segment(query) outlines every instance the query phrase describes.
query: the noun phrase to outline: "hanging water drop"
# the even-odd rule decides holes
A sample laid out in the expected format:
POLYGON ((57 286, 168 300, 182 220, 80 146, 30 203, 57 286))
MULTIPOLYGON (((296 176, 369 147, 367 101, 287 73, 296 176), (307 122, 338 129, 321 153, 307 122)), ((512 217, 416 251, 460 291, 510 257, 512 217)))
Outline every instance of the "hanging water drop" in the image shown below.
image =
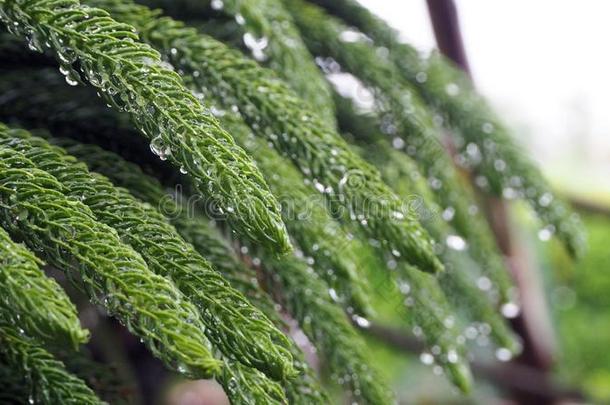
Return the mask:
POLYGON ((433 355, 427 352, 422 352, 419 357, 421 362, 425 365, 431 365, 434 363, 434 359, 433 355))
POLYGON ((447 353, 447 361, 450 363, 454 364, 458 362, 459 358, 457 351, 453 349, 450 349, 447 353))
POLYGON ((465 240, 461 237, 456 235, 448 235, 446 239, 446 243, 448 247, 454 250, 458 251, 462 251, 466 249, 467 248, 467 244, 465 240))
POLYGON ((554 233, 554 226, 550 225, 543 228, 538 231, 538 237, 541 241, 545 242, 550 240, 554 233))
POLYGON ((510 318, 514 318, 519 314, 520 310, 519 306, 516 303, 512 302, 508 302, 504 304, 503 304, 501 308, 501 312, 503 316, 510 319, 510 318))
POLYGON ((354 315, 353 318, 357 325, 362 328, 369 328, 370 326, 370 321, 367 319, 363 317, 356 315, 354 315))
POLYGON ((450 83, 446 85, 445 90, 449 96, 456 96, 458 95, 460 90, 457 84, 455 83, 450 83))
POLYGON ((496 350, 495 355, 498 360, 502 362, 506 362, 511 360, 512 356, 512 354, 510 350, 506 348, 502 347, 496 350))
POLYGON ((491 280, 487 277, 483 276, 478 278, 476 283, 478 288, 483 291, 487 291, 491 289, 492 285, 492 284, 491 280))

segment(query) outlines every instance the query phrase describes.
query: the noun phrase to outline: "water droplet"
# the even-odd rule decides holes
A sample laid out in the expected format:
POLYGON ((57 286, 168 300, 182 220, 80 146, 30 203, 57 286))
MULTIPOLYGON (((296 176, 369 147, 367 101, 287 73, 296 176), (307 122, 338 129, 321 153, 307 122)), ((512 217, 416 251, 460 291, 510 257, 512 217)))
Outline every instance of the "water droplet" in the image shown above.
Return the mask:
POLYGON ((420 355, 420 361, 425 365, 430 365, 434 363, 434 358, 432 354, 426 352, 422 352, 420 355))
POLYGON ((411 291, 411 287, 409 283, 401 281, 400 283, 399 281, 399 288, 402 294, 407 295, 411 291))
POLYGON ((357 325, 362 328, 369 328, 370 326, 370 321, 367 319, 363 317, 356 315, 354 315, 353 318, 357 325))
POLYGON ((544 242, 549 241, 554 233, 554 226, 550 225, 543 228, 538 231, 538 238, 542 241, 544 242))
POLYGON ((268 41, 267 37, 263 37, 257 38, 250 32, 246 32, 243 36, 243 40, 245 45, 249 48, 255 60, 259 61, 263 61, 267 59, 267 57, 264 51, 268 45, 268 41))
POLYGON ((502 347, 496 350, 495 355, 498 360, 504 362, 511 360, 512 356, 512 354, 510 350, 506 348, 502 347))
POLYGON ((245 24, 245 20, 243 16, 239 13, 238 12, 235 16, 235 21, 236 21, 238 25, 243 25, 245 24))
POLYGON ((453 349, 450 349, 447 354, 447 361, 454 364, 458 362, 459 358, 457 351, 453 349))
POLYGON ((455 214, 455 209, 452 207, 447 207, 442 213, 442 218, 446 221, 451 221, 453 218, 455 214))
POLYGON ((428 77, 426 72, 422 71, 421 71, 416 74, 415 78, 418 83, 424 83, 426 82, 428 77))
POLYGON ((454 250, 458 251, 462 251, 466 249, 467 245, 466 241, 461 237, 456 235, 448 235, 446 239, 446 243, 448 247, 454 250))
POLYGON ((67 84, 68 84, 71 86, 76 86, 78 85, 78 81, 73 78, 70 74, 69 74, 65 76, 65 80, 67 84))
POLYGON ((406 217, 405 216, 402 212, 397 211, 393 211, 392 213, 392 217, 395 219, 402 220, 406 217))
POLYGON ((400 149, 404 148, 405 144, 405 142, 402 138, 398 137, 394 137, 392 140, 392 146, 396 149, 400 149))
POLYGON ((514 318, 519 314, 520 310, 519 306, 516 303, 512 302, 508 302, 504 304, 503 304, 501 308, 501 312, 505 318, 514 318))
POLYGON ((483 132, 489 134, 493 132, 494 128, 493 124, 489 122, 484 122, 486 123, 483 123, 481 128, 483 132))
POLYGON ((439 179, 434 177, 430 177, 432 178, 429 178, 428 182, 431 188, 435 190, 439 190, 442 186, 442 181, 439 179))
POLYGON ((478 288, 483 291, 487 291, 491 289, 492 285, 492 284, 491 280, 487 277, 483 276, 478 278, 476 283, 478 288))
POLYGON ((496 171, 503 172, 506 168, 506 163, 505 161, 501 159, 498 159, 494 161, 494 167, 496 171))
POLYGON ((446 85, 445 90, 449 96, 456 96, 459 94, 460 90, 457 84, 455 83, 450 83, 446 85))
POLYGON ((348 29, 340 33, 339 38, 341 41, 350 43, 357 42, 364 40, 366 40, 366 36, 360 32, 354 30, 348 29))
POLYGON ((510 200, 515 199, 518 197, 518 193, 514 188, 510 187, 506 187, 502 190, 502 194, 504 198, 510 200))
POLYGON ((550 204, 553 200, 553 196, 551 193, 547 192, 546 192, 539 198, 538 202, 540 206, 545 207, 549 206, 550 204))
POLYGON ((465 329, 464 333, 465 337, 470 340, 472 340, 476 338, 478 334, 478 330, 473 326, 469 326, 465 329))

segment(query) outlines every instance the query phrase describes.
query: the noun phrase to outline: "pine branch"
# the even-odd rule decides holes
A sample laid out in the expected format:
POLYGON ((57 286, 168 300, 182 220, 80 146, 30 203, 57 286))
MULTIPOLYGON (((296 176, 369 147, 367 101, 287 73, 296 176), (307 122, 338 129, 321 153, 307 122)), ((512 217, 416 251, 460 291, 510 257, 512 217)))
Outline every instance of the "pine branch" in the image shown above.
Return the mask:
MULTIPOLYGON (((514 355, 520 351, 520 345, 504 319, 498 314, 497 298, 498 292, 494 285, 493 279, 483 265, 472 260, 468 254, 471 250, 472 242, 465 246, 455 237, 455 233, 447 223, 437 218, 422 222, 430 234, 437 240, 443 242, 436 247, 440 250, 440 255, 448 271, 438 275, 439 283, 452 307, 464 313, 469 320, 487 324, 491 326, 490 336, 499 348, 507 349, 514 355)), ((409 162, 408 157, 388 147, 381 147, 377 157, 371 157, 382 170, 385 179, 399 195, 407 195, 414 192, 418 195, 423 197, 420 201, 420 209, 425 212, 441 212, 432 199, 426 196, 431 194, 428 184, 421 176, 418 177, 414 162, 409 162)), ((503 312, 518 305, 509 300, 502 305, 503 312)))
MULTIPOLYGON (((318 7, 295 0, 289 0, 290 7, 308 45, 313 52, 319 55, 334 58, 344 68, 362 80, 373 90, 381 118, 380 127, 372 133, 377 133, 376 140, 391 141, 392 145, 417 161, 442 209, 443 215, 459 234, 471 242, 473 255, 484 264, 484 268, 489 271, 492 280, 497 283, 501 301, 509 301, 508 290, 510 286, 506 271, 500 258, 491 233, 482 216, 472 212, 471 206, 476 206, 472 197, 467 194, 465 186, 456 172, 453 163, 438 138, 431 116, 418 96, 408 83, 404 82, 391 62, 379 56, 379 51, 362 37, 346 38, 344 34, 359 35, 325 13, 318 7)), ((358 134, 364 132, 347 119, 343 121, 358 134)), ((372 124, 366 122, 366 128, 370 128, 372 124)))
POLYGON ((385 380, 375 367, 367 353, 368 351, 363 340, 356 332, 341 309, 333 302, 328 292, 328 287, 305 262, 293 256, 287 256, 280 259, 262 256, 261 260, 268 279, 275 291, 282 291, 282 296, 278 297, 298 323, 303 331, 324 359, 334 380, 347 388, 358 403, 375 404, 390 404, 395 402, 385 380))
MULTIPOLYGON (((320 73, 311 55, 303 42, 290 14, 286 10, 280 0, 224 0, 220 3, 209 0, 198 2, 198 10, 193 10, 194 7, 183 7, 187 0, 174 1, 160 0, 146 1, 146 5, 163 8, 170 16, 180 19, 185 18, 209 18, 210 13, 216 13, 235 20, 236 35, 240 36, 240 41, 253 58, 274 70, 308 103, 310 107, 332 127, 336 126, 331 89, 320 73)), ((109 0, 89 0, 92 4, 104 9, 109 0)), ((202 24, 206 30, 209 20, 202 24)))
MULTIPOLYGON (((364 265, 358 260, 360 247, 350 240, 350 236, 329 214, 326 209, 326 200, 307 185, 302 176, 289 161, 283 158, 263 140, 254 136, 253 132, 245 125, 237 113, 214 106, 211 110, 215 113, 222 124, 245 150, 256 157, 257 164, 274 194, 282 201, 282 217, 290 233, 304 253, 315 260, 315 269, 337 293, 338 299, 357 313, 366 314, 369 306, 366 288, 357 269, 364 265), (332 252, 343 252, 339 256, 332 252)), ((5 102, 0 101, 0 106, 5 107, 9 115, 17 116, 35 124, 52 125, 57 120, 71 132, 80 130, 80 119, 99 116, 107 117, 103 125, 111 127, 117 121, 116 117, 108 117, 108 109, 93 100, 85 98, 85 94, 73 88, 57 88, 56 83, 58 79, 39 71, 28 73, 29 79, 19 79, 8 73, 10 85, 19 84, 18 89, 9 90, 5 102), (28 105, 32 107, 23 110, 21 100, 28 100, 28 105), (38 82, 44 82, 47 88, 39 89, 38 82), (75 105, 69 101, 74 99, 82 100, 75 105), (73 121, 71 117, 79 117, 73 121)), ((214 96, 206 93, 207 105, 209 105, 214 96)), ((4 82, 0 80, 0 92, 5 88, 4 82)))
POLYGON ((280 405, 288 403, 282 387, 278 382, 269 380, 263 373, 255 369, 250 368, 240 363, 229 360, 227 360, 222 372, 216 378, 223 388, 233 405, 247 404, 264 405, 280 405))
POLYGON ((0 16, 17 35, 27 38, 32 47, 42 49, 41 44, 48 44, 57 57, 69 83, 76 84, 81 75, 87 83, 100 90, 106 100, 116 109, 128 112, 138 128, 151 142, 151 149, 162 159, 168 159, 176 166, 188 172, 196 181, 199 192, 213 200, 222 209, 232 226, 250 240, 275 248, 280 252, 291 250, 288 237, 280 218, 279 207, 250 158, 236 145, 231 137, 184 87, 180 77, 159 60, 159 54, 148 46, 137 42, 138 38, 129 25, 116 23, 105 11, 80 5, 78 0, 59 0, 13 1, 1 0, 0 5, 0 16))
MULTIPOLYGON (((22 240, 55 267, 66 271, 74 282, 80 273, 80 284, 94 302, 103 305, 110 314, 117 317, 128 329, 141 338, 154 355, 162 360, 169 367, 189 376, 198 377, 208 377, 218 372, 219 364, 212 357, 195 308, 182 297, 173 284, 149 270, 139 254, 120 242, 115 230, 96 221, 90 210, 79 201, 64 196, 65 189, 54 177, 43 171, 34 168, 34 164, 22 154, 14 150, 0 147, 0 222, 11 235, 22 240)), ((0 126, 0 132, 5 133, 8 128, 0 126)))
POLYGON ((429 105, 441 113, 451 129, 455 144, 459 151, 458 162, 476 173, 475 184, 494 195, 508 199, 521 198, 527 201, 535 211, 549 234, 555 234, 573 256, 578 257, 583 253, 585 243, 582 226, 578 218, 561 199, 555 195, 536 166, 511 136, 510 132, 497 116, 485 99, 477 93, 468 77, 442 56, 437 54, 425 59, 412 47, 400 40, 398 33, 364 7, 352 0, 314 0, 342 18, 348 23, 358 27, 380 45, 389 49, 389 57, 399 69, 399 74, 416 88, 429 105))
POLYGON ((206 336, 226 356, 251 367, 257 368, 275 378, 280 379, 292 374, 292 359, 286 348, 288 342, 284 335, 272 325, 266 317, 248 302, 242 294, 232 288, 229 284, 191 245, 184 241, 173 227, 154 209, 136 200, 126 190, 117 188, 105 177, 90 173, 86 167, 57 147, 53 147, 41 138, 33 137, 25 131, 9 130, 6 137, 0 136, 0 142, 22 153, 35 164, 37 168, 46 171, 58 179, 66 188, 67 195, 79 199, 90 208, 99 221, 115 229, 123 242, 128 244, 141 254, 150 269, 159 275, 170 278, 188 300, 196 306, 204 323, 206 336))
POLYGON ((155 18, 155 14, 146 8, 133 5, 127 13, 127 2, 122 2, 120 7, 106 7, 114 16, 136 26, 142 38, 160 49, 167 58, 187 75, 191 76, 197 85, 213 92, 226 107, 236 106, 250 127, 258 127, 284 156, 290 158, 306 177, 313 178, 316 185, 329 200, 334 211, 341 212, 345 221, 358 221, 371 238, 375 238, 398 257, 426 271, 438 271, 443 267, 432 252, 432 245, 427 235, 401 201, 381 180, 378 172, 352 152, 338 134, 328 127, 312 112, 307 109, 296 95, 270 71, 245 58, 241 54, 206 36, 200 35, 193 29, 185 28, 182 23, 166 18, 155 18))
POLYGON ((67 341, 75 348, 88 340, 89 332, 81 328, 76 309, 59 285, 52 279, 46 276, 40 269, 41 262, 29 251, 23 245, 13 242, 8 234, 0 227, 0 313, 11 324, 22 329, 30 336, 48 343, 56 343, 63 344, 67 341))
POLYGON ((0 392, 11 393, 14 400, 25 403, 58 404, 73 404, 78 405, 103 403, 85 383, 65 370, 64 365, 33 340, 23 334, 5 320, 0 319, 0 369, 4 370, 0 374, 4 374, 5 367, 10 370, 10 381, 4 378, 0 379, 0 392), (20 377, 15 379, 15 373, 20 377))
POLYGON ((397 270, 398 277, 401 281, 400 292, 406 292, 407 297, 405 303, 412 308, 412 314, 415 327, 420 329, 427 345, 431 349, 429 354, 445 371, 450 381, 464 393, 470 392, 472 384, 472 378, 463 343, 459 336, 459 331, 455 324, 455 317, 437 280, 434 276, 419 272, 408 266, 398 265, 397 270))
POLYGON ((431 205, 423 211, 436 213, 433 224, 419 220, 441 247, 445 245, 449 236, 463 236, 467 243, 468 252, 478 262, 486 277, 491 281, 490 291, 495 301, 503 305, 509 304, 514 300, 512 296, 513 286, 508 272, 496 247, 490 230, 475 202, 463 191, 459 191, 460 187, 467 191, 468 185, 458 177, 454 177, 455 184, 448 188, 460 195, 461 202, 444 209, 435 202, 443 193, 432 189, 427 177, 421 176, 417 166, 409 164, 410 160, 407 155, 389 145, 380 130, 381 124, 378 115, 358 113, 353 102, 336 94, 335 99, 340 129, 352 135, 364 154, 366 159, 378 167, 385 182, 390 184, 395 192, 404 199, 412 197, 414 193, 424 197, 424 203, 431 205), (464 219, 456 224, 452 221, 460 216, 457 211, 462 214, 466 213, 470 220, 466 229, 464 219), (460 225, 460 231, 456 231, 453 225, 460 225), (468 207, 464 206, 464 202, 468 202, 468 207))
MULTIPOLYGON (((154 206, 162 207, 181 235, 194 246, 196 250, 209 259, 230 283, 233 287, 238 289, 280 329, 285 329, 286 326, 271 298, 261 290, 255 273, 238 259, 229 245, 211 225, 207 219, 191 211, 179 201, 170 200, 158 181, 142 172, 140 167, 123 159, 114 153, 102 149, 97 146, 78 143, 71 140, 52 138, 52 142, 65 148, 67 152, 86 162, 91 169, 107 176, 116 184, 127 189, 136 197, 154 206)), ((290 404, 329 403, 328 398, 320 386, 314 371, 307 365, 301 351, 291 339, 290 350, 295 362, 295 367, 299 372, 299 377, 283 382, 290 404)))
MULTIPOLYGON (((357 133, 366 141, 360 149, 364 157, 379 168, 385 181, 392 186, 396 193, 404 198, 416 195, 422 223, 431 235, 439 242, 436 247, 448 270, 438 276, 440 285, 452 306, 465 313, 470 320, 485 323, 491 326, 490 337, 502 348, 506 348, 515 355, 520 349, 518 342, 506 323, 497 312, 495 305, 499 292, 496 287, 503 284, 512 289, 506 273, 497 275, 484 268, 485 263, 489 263, 489 258, 481 263, 474 262, 469 255, 472 251, 475 258, 482 254, 480 250, 473 249, 474 241, 470 240, 467 244, 457 238, 450 224, 437 216, 443 211, 435 202, 428 182, 419 172, 415 163, 404 154, 392 148, 385 142, 376 138, 377 131, 374 124, 376 117, 369 114, 363 115, 356 112, 352 102, 338 96, 336 102, 340 125, 352 133, 357 133), (478 282, 485 290, 475 287, 478 282), (502 277, 500 282, 496 282, 498 276, 502 277)), ((515 303, 510 301, 503 304, 503 308, 514 307, 515 303)), ((478 226, 476 220, 471 227, 478 226)))
MULTIPOLYGON (((305 255, 314 259, 312 266, 318 274, 333 289, 337 299, 350 310, 362 314, 370 313, 368 293, 361 275, 357 269, 363 265, 350 234, 333 219, 327 210, 324 198, 311 189, 308 183, 292 164, 281 156, 245 124, 237 112, 212 107, 223 126, 231 132, 238 143, 256 159, 258 165, 273 193, 281 199, 283 206, 283 219, 290 233, 305 255)), ((214 102, 214 98, 210 94, 209 101, 214 102)))

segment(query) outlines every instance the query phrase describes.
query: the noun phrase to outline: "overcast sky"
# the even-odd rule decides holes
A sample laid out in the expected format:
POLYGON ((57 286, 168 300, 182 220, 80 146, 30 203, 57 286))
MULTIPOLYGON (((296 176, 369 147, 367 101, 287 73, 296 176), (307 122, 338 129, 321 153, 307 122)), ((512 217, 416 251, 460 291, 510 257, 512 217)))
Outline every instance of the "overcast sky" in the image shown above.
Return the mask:
MULTIPOLYGON (((578 191, 592 187, 610 189, 610 61, 608 41, 610 37, 610 0, 456 0, 466 49, 477 86, 498 108, 535 157, 542 162, 555 181, 578 191)), ((435 43, 424 0, 359 0, 399 30, 411 43, 424 50, 434 47, 435 43)))

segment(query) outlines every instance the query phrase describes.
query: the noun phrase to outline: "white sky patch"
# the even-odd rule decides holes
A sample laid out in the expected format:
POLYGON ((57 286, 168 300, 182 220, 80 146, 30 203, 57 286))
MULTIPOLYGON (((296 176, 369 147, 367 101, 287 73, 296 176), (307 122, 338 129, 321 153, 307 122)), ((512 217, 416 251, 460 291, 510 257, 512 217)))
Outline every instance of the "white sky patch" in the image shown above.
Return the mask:
MULTIPOLYGON (((521 142, 543 166, 552 179, 575 191, 587 191, 591 188, 610 192, 610 112, 610 53, 605 42, 610 36, 610 24, 606 23, 610 12, 610 0, 520 0, 504 1, 456 0, 466 49, 477 86, 495 105, 521 142)), ((398 29, 403 37, 424 52, 436 46, 424 0, 397 1, 393 0, 360 0, 360 2, 398 29)))

